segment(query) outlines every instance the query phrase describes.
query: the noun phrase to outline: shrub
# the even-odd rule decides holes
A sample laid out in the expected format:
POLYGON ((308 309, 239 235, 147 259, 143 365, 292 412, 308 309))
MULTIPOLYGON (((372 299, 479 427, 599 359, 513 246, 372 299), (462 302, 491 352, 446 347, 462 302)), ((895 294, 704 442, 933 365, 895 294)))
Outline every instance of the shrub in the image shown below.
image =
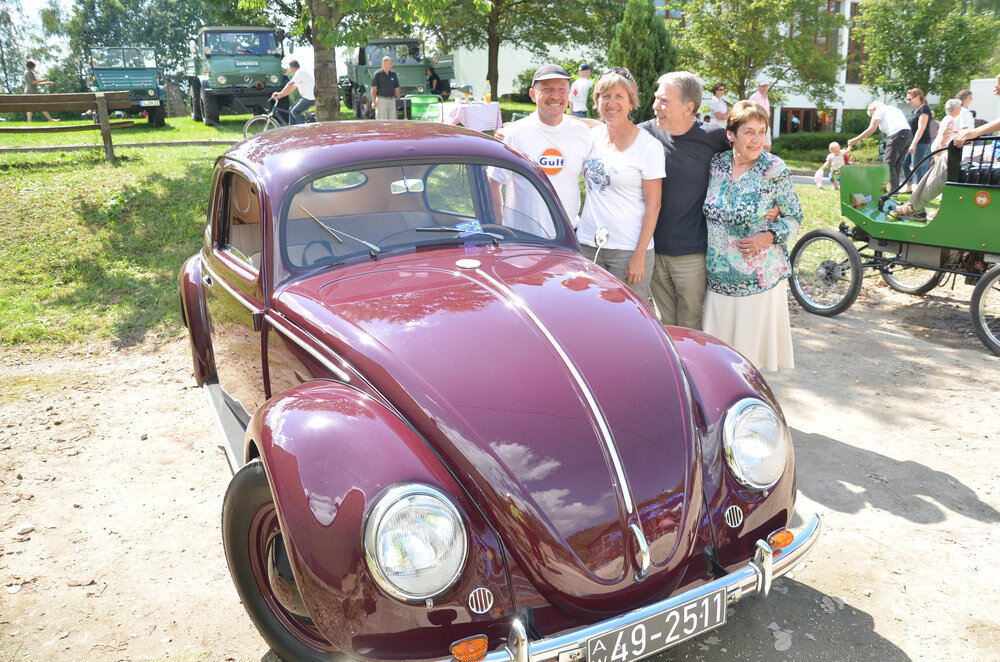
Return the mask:
POLYGON ((843 112, 842 125, 842 132, 851 134, 852 137, 861 133, 870 125, 870 119, 865 110, 846 110, 843 112))
POLYGON ((840 143, 842 147, 846 147, 847 140, 861 131, 856 133, 840 132, 815 132, 784 134, 773 140, 773 148, 775 152, 781 151, 786 152, 802 152, 812 150, 821 150, 827 153, 829 144, 835 141, 840 143))

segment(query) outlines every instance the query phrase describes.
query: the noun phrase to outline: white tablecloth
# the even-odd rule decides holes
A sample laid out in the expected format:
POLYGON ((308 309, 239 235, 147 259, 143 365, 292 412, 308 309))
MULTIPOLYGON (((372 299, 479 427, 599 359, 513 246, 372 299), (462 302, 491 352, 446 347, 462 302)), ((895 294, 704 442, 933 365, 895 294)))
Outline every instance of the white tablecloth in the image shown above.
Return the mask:
POLYGON ((477 102, 467 103, 452 102, 441 104, 437 121, 453 125, 460 124, 476 131, 495 131, 502 126, 501 112, 499 103, 495 102, 487 103, 477 102))

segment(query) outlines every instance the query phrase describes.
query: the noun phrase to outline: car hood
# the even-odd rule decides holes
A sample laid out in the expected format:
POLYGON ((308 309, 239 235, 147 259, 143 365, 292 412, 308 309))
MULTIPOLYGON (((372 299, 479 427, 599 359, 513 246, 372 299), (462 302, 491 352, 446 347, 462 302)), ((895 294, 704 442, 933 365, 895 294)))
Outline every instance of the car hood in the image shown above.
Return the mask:
POLYGON ((276 294, 274 308, 345 356, 428 440, 488 515, 505 544, 542 593, 553 603, 595 614, 613 610, 620 601, 651 599, 677 585, 694 543, 703 502, 687 384, 674 347, 647 306, 615 278, 578 255, 561 250, 505 247, 434 252, 387 259, 316 275, 291 284, 276 294), (653 566, 645 581, 635 582, 637 547, 627 525, 640 522, 653 566), (480 263, 477 269, 456 266, 462 258, 480 263))

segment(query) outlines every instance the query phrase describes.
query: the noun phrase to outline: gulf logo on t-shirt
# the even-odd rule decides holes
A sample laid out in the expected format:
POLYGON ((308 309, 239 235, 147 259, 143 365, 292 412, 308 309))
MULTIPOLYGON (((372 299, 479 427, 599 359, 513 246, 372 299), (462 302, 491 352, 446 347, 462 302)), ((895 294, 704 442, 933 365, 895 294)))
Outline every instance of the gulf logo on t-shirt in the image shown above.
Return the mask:
POLYGON ((540 156, 538 160, 538 164, 547 175, 553 176, 561 172, 565 164, 565 158, 556 148, 547 148, 540 156))

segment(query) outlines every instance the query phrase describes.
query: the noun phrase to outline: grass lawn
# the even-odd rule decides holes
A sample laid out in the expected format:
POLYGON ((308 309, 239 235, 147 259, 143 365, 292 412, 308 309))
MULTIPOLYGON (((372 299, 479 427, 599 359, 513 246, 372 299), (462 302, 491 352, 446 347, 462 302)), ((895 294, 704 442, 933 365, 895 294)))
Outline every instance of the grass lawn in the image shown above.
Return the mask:
POLYGON ((211 147, 164 147, 117 150, 122 165, 115 167, 105 163, 102 152, 0 154, 0 333, 0 344, 38 344, 42 346, 106 338, 122 346, 139 342, 145 334, 173 334, 181 331, 176 304, 176 276, 183 261, 198 249, 204 229, 212 165, 225 146, 211 147))

